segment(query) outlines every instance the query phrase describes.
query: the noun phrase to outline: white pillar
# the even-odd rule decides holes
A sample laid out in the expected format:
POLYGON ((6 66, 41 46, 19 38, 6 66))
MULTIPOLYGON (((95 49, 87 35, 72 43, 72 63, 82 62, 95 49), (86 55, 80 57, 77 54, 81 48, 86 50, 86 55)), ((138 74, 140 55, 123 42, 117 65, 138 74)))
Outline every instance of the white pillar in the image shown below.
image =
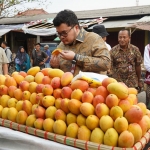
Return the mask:
POLYGON ((37 43, 40 43, 40 36, 37 36, 37 43))

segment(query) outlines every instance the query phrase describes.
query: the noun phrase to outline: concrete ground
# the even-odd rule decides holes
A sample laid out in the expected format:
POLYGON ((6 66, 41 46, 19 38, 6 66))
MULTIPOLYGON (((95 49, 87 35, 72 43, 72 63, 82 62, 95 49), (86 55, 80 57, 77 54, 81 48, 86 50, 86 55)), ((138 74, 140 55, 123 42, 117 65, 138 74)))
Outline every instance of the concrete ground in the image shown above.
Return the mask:
POLYGON ((142 102, 146 103, 146 95, 145 91, 143 91, 137 95, 138 99, 138 102, 142 102))

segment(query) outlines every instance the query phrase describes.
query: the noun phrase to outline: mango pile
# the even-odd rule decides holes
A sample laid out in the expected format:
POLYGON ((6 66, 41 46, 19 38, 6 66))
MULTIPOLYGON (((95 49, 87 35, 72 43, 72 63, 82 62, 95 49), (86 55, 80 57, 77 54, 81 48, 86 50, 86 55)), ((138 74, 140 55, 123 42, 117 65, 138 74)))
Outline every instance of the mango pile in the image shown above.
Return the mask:
POLYGON ((105 78, 100 84, 93 84, 99 86, 94 87, 85 80, 81 79, 72 82, 73 76, 71 72, 64 72, 59 69, 45 68, 41 70, 39 67, 34 67, 25 72, 14 72, 11 76, 7 75, 0 75, 0 118, 7 119, 11 121, 31 127, 61 135, 82 140, 89 141, 110 146, 129 148, 134 146, 150 128, 150 112, 144 103, 138 103, 137 94, 137 90, 134 88, 128 88, 124 83, 118 82, 112 78, 105 78))

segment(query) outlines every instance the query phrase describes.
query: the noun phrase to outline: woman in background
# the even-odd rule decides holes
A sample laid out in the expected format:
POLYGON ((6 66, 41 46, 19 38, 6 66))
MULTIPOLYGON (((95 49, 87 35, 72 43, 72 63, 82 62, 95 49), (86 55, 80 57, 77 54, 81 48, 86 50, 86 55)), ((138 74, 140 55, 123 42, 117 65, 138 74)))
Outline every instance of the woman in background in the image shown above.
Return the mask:
POLYGON ((19 71, 17 72, 22 71, 27 72, 30 68, 30 60, 29 56, 26 52, 23 46, 20 46, 18 51, 16 55, 15 62, 16 71, 19 71))

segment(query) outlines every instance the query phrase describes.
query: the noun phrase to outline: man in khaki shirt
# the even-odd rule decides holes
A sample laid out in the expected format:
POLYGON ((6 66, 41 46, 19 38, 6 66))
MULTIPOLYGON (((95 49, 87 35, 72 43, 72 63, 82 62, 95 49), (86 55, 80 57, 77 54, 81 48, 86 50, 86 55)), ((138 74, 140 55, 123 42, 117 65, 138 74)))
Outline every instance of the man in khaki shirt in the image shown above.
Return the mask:
POLYGON ((62 51, 58 57, 54 56, 51 57, 51 59, 50 63, 53 68, 59 68, 65 72, 70 71, 75 75, 79 73, 80 70, 86 72, 93 72, 98 73, 101 71, 105 71, 109 69, 111 65, 110 56, 109 52, 102 38, 98 35, 92 32, 88 32, 86 31, 82 28, 80 28, 79 23, 77 17, 74 12, 73 12, 69 10, 65 10, 60 12, 59 12, 53 21, 55 28, 56 26, 57 33, 61 41, 61 42, 58 46, 58 48, 62 49, 62 51))
POLYGON ((5 53, 4 48, 3 50, 0 46, 0 74, 4 74, 4 75, 8 74, 8 68, 7 63, 9 63, 9 62, 5 53))

